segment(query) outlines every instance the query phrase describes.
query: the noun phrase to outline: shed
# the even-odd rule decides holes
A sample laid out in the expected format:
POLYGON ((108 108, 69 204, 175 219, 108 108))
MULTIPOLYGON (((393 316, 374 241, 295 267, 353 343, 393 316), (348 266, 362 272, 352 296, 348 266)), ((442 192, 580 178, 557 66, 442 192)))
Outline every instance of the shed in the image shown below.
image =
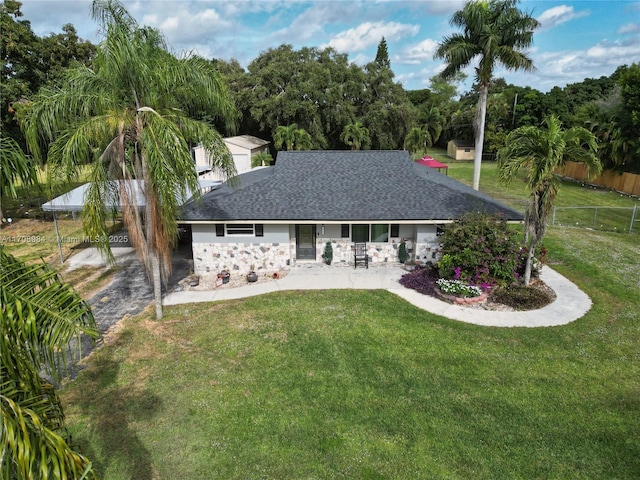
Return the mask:
POLYGON ((447 147, 447 155, 455 160, 473 160, 475 153, 475 146, 473 140, 465 140, 455 139, 449 141, 447 147))

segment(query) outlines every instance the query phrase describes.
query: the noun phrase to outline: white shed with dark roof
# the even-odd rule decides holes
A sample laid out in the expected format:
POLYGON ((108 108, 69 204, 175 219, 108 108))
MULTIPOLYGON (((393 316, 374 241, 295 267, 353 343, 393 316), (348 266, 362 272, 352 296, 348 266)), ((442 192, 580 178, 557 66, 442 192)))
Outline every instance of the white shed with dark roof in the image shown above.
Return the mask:
POLYGON ((523 218, 521 213, 502 204, 494 199, 434 170, 414 163, 406 151, 285 151, 279 153, 274 166, 239 175, 236 188, 224 184, 208 193, 198 202, 190 202, 184 206, 180 222, 191 225, 195 274, 205 274, 228 270, 243 273, 252 270, 276 271, 299 262, 320 262, 326 242, 332 242, 334 265, 353 265, 352 246, 354 242, 367 242, 371 264, 397 261, 397 248, 402 240, 407 241, 414 258, 425 262, 437 260, 439 251, 438 233, 444 225, 471 211, 502 215, 508 221, 520 222, 523 218))

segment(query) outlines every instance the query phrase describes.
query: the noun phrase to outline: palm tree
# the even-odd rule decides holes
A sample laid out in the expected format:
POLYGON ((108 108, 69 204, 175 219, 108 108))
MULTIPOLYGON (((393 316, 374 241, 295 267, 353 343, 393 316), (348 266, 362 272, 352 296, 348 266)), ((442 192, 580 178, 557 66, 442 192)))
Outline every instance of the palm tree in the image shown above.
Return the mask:
POLYGON ((506 69, 530 71, 534 69, 533 63, 523 50, 532 44, 533 32, 539 26, 539 22, 531 16, 520 11, 516 6, 517 0, 487 0, 483 1, 467 1, 462 10, 455 12, 450 21, 452 25, 462 28, 464 32, 445 37, 436 50, 435 57, 445 59, 446 64, 441 76, 446 79, 451 77, 469 65, 475 58, 479 58, 476 70, 476 78, 480 94, 474 123, 475 143, 473 186, 475 190, 479 189, 480 172, 483 148, 486 108, 489 84, 496 64, 502 64, 506 69))
POLYGON ((284 146, 286 150, 293 150, 293 146, 295 141, 296 132, 298 129, 297 123, 294 123, 287 126, 278 126, 275 133, 274 138, 274 142, 276 149, 280 149, 284 146))
POLYGON ((362 122, 354 122, 356 123, 346 124, 340 137, 343 142, 348 145, 351 146, 352 150, 359 150, 370 142, 370 134, 368 129, 364 126, 362 122))
POLYGON ((275 148, 280 149, 284 146, 286 150, 304 150, 312 148, 312 139, 310 134, 305 129, 298 128, 298 124, 294 123, 287 126, 277 126, 274 138, 275 148))
POLYGON ((529 249, 524 279, 526 285, 530 283, 531 268, 536 246, 543 239, 546 229, 546 221, 559 187, 559 181, 554 172, 568 161, 575 161, 585 163, 588 176, 594 176, 601 172, 602 167, 597 155, 597 141, 592 133, 581 127, 574 127, 563 131, 560 120, 553 115, 545 119, 545 128, 530 126, 520 127, 509 134, 505 146, 498 151, 499 178, 508 184, 523 168, 527 170, 526 185, 531 194, 525 214, 525 241, 529 249))
POLYGON ((296 150, 310 150, 313 145, 313 141, 311 135, 305 130, 301 128, 296 130, 295 135, 295 140, 294 144, 296 150))
POLYGON ((6 252, 0 244, 0 296, 2 303, 0 310, 0 413, 2 423, 0 431, 0 468, 4 478, 79 478, 84 475, 93 475, 90 461, 70 448, 65 437, 62 404, 52 383, 45 379, 44 374, 57 381, 64 375, 66 365, 75 350, 67 350, 68 342, 84 333, 95 339, 97 335, 91 309, 71 287, 61 281, 56 272, 44 262, 27 265, 6 252))
POLYGON ((251 160, 251 164, 252 168, 263 166, 268 166, 272 164, 273 159, 271 155, 267 152, 259 152, 253 156, 251 160))
POLYGON ((417 127, 413 127, 409 132, 405 138, 405 148, 409 151, 411 155, 415 154, 417 152, 426 150, 427 145, 431 146, 432 144, 431 136, 429 132, 425 127, 421 128, 417 127))
POLYGON ((445 118, 437 107, 432 106, 420 120, 425 123, 425 128, 429 135, 430 140, 429 145, 430 146, 436 143, 440 137, 444 128, 445 118))
MULTIPOLYGON (((16 183, 20 182, 23 187, 29 187, 34 185, 37 181, 37 171, 31 158, 27 157, 17 142, 13 139, 4 134, 0 138, 0 196, 6 196, 10 198, 16 198, 18 193, 16 189, 16 183)), ((3 217, 1 205, 0 206, 0 221, 3 217)))
POLYGON ((205 122, 193 120, 193 116, 203 112, 226 121, 229 129, 233 127, 235 112, 230 95, 214 66, 202 58, 190 56, 178 59, 169 53, 161 35, 154 29, 140 27, 117 0, 93 0, 92 14, 107 34, 100 44, 92 68, 78 66, 68 71, 61 88, 43 88, 27 113, 23 127, 29 145, 35 156, 40 157, 40 144, 52 142, 48 152, 48 162, 54 165, 53 171, 69 176, 78 166, 94 159, 91 169, 92 182, 87 194, 83 215, 85 234, 101 240, 96 244, 101 252, 113 260, 107 239, 108 199, 113 197, 110 180, 118 180, 117 193, 123 206, 123 220, 131 241, 153 282, 157 319, 162 317, 161 285, 167 281, 171 268, 170 254, 178 235, 176 220, 182 203, 191 195, 199 196, 198 176, 190 152, 189 144, 202 143, 213 165, 231 177, 235 174, 233 161, 218 132, 205 122), (138 190, 142 190, 144 205, 138 203, 138 190))

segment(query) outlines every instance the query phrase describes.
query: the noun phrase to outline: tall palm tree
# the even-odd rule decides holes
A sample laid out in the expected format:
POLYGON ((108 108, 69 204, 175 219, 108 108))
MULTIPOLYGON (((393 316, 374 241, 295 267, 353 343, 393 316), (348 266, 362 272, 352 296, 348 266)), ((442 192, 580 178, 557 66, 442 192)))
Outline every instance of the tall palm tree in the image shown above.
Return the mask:
POLYGON ((352 150, 359 150, 370 142, 370 134, 368 129, 364 126, 362 122, 355 122, 355 123, 346 124, 340 137, 343 142, 348 145, 351 146, 352 150))
POLYGON ((233 161, 219 133, 207 123, 192 119, 195 114, 204 112, 227 122, 227 128, 232 129, 235 112, 231 97, 219 74, 210 62, 198 57, 189 56, 179 59, 170 54, 159 31, 140 27, 117 0, 93 0, 92 15, 101 25, 105 33, 92 68, 81 66, 69 70, 60 88, 45 88, 39 93, 28 112, 23 126, 29 146, 36 156, 40 156, 40 144, 52 142, 48 152, 48 162, 54 165, 53 171, 69 176, 80 165, 93 160, 91 169, 92 181, 85 200, 83 219, 86 235, 100 240, 96 245, 109 259, 113 259, 107 239, 108 199, 113 197, 111 180, 118 180, 117 193, 123 206, 123 219, 131 241, 153 282, 157 319, 162 317, 161 284, 167 281, 171 268, 170 253, 178 237, 177 218, 182 202, 191 195, 199 196, 198 176, 190 152, 189 144, 203 143, 213 165, 232 177, 235 173, 233 161), (142 191, 144 203, 138 203, 138 190, 142 191))
POLYGON ((409 151, 411 155, 415 154, 416 152, 425 151, 427 145, 430 146, 432 145, 432 141, 431 136, 429 132, 426 127, 413 127, 409 132, 405 138, 405 148, 409 151))
POLYGON ((484 136, 486 109, 488 90, 495 65, 500 64, 509 70, 519 70, 530 71, 534 69, 533 62, 523 50, 532 45, 533 31, 539 26, 539 22, 529 14, 521 12, 517 7, 518 0, 490 0, 478 1, 472 0, 465 3, 463 9, 454 13, 450 21, 452 25, 463 29, 463 33, 455 33, 445 38, 436 50, 435 57, 444 59, 446 64, 441 76, 446 79, 451 77, 469 65, 477 58, 476 79, 480 94, 474 123, 475 141, 473 188, 478 191, 479 185, 484 136))
POLYGON ((555 115, 545 118, 545 128, 530 126, 520 127, 509 134, 505 145, 498 153, 499 178, 506 183, 510 182, 521 169, 526 169, 526 187, 531 193, 525 215, 525 239, 529 249, 524 280, 526 285, 530 283, 531 268, 536 246, 542 239, 546 231, 546 221, 559 187, 559 181, 554 172, 568 161, 584 162, 588 176, 594 176, 601 172, 602 167, 597 155, 597 141, 592 133, 581 127, 574 127, 564 131, 560 121, 555 115))
POLYGON ((0 373, 0 469, 3 478, 79 478, 84 474, 92 476, 90 461, 70 448, 64 433, 64 416, 61 402, 54 387, 43 375, 59 380, 65 374, 64 367, 75 350, 67 350, 68 342, 84 333, 95 339, 97 335, 91 309, 71 287, 61 281, 56 272, 44 262, 28 265, 11 256, 0 244, 0 373))

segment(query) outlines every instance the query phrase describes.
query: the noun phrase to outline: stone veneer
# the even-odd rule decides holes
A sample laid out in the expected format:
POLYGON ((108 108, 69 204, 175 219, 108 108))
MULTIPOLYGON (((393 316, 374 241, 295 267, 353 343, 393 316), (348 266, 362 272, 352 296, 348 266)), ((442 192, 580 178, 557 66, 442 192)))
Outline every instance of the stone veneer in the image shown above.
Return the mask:
POLYGON ((267 244, 255 243, 193 243, 194 273, 200 275, 205 275, 211 273, 218 273, 225 269, 233 274, 245 274, 253 270, 257 272, 263 271, 271 273, 286 268, 289 263, 290 255, 290 245, 286 243, 271 243, 267 244))
MULTIPOLYGON (((287 268, 296 263, 296 253, 295 238, 288 243, 193 243, 194 273, 198 275, 216 274, 225 269, 233 274, 239 274, 243 275, 251 271, 270 273, 287 268)), ((323 262, 322 256, 327 241, 331 241, 333 249, 333 257, 332 266, 353 266, 353 253, 352 248, 353 242, 349 239, 336 239, 318 238, 316 244, 316 262, 323 262)), ((391 243, 368 243, 369 262, 371 266, 398 263, 398 250, 399 242, 391 243)), ((431 262, 436 263, 440 257, 440 245, 436 243, 415 243, 415 252, 410 252, 410 260, 416 260, 424 263, 431 262)))

